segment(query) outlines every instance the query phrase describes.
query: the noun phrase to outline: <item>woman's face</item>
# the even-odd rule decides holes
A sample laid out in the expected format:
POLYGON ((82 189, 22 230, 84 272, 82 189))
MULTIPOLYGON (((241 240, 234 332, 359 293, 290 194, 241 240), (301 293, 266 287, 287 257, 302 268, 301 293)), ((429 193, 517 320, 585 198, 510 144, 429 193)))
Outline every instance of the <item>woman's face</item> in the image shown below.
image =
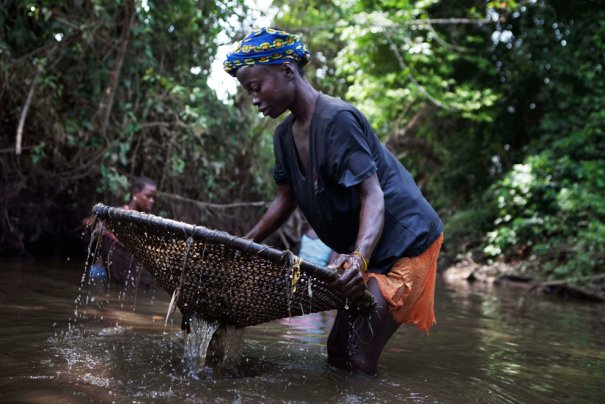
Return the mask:
POLYGON ((147 212, 147 213, 151 211, 153 207, 157 193, 157 189, 155 185, 145 184, 142 190, 134 194, 133 199, 135 203, 135 207, 137 211, 147 212))
POLYGON ((294 80, 290 80, 288 75, 291 68, 283 65, 259 65, 247 66, 240 68, 237 72, 237 79, 242 85, 251 97, 253 103, 263 115, 273 118, 277 118, 289 108, 293 101, 294 96, 293 85, 294 80))

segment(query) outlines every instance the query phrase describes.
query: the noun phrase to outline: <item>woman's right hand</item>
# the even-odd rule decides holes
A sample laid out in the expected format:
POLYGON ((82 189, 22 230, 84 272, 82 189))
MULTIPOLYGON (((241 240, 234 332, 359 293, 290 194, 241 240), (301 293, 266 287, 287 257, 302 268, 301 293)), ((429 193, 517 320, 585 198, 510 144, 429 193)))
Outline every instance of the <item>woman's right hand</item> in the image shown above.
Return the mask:
POLYGON ((352 254, 337 254, 328 266, 328 268, 342 271, 338 279, 337 279, 330 285, 341 291, 347 298, 354 298, 360 295, 366 288, 365 279, 363 273, 365 264, 363 260, 360 256, 352 254))

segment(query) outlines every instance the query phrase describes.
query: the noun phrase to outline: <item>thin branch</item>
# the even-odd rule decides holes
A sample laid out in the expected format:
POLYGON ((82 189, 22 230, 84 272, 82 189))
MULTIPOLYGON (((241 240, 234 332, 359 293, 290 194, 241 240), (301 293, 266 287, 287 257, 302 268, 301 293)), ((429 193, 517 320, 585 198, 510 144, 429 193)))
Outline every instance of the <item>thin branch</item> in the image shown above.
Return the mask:
POLYGON ((470 49, 468 48, 452 44, 449 43, 442 38, 432 26, 431 24, 427 24, 429 31, 433 34, 433 38, 437 41, 436 42, 445 47, 462 53, 466 53, 470 52, 470 49))
POLYGON ((147 129, 155 127, 168 128, 175 126, 189 129, 190 127, 178 119, 178 117, 175 117, 175 122, 155 121, 147 122, 140 124, 140 129, 147 129))
POLYGON ((159 196, 165 197, 176 200, 192 203, 200 207, 205 209, 209 208, 218 209, 228 209, 244 207, 264 207, 269 204, 266 202, 245 202, 226 204, 218 204, 203 202, 198 201, 193 199, 170 193, 162 192, 158 192, 159 196))
POLYGON ((22 151, 22 137, 25 120, 27 116, 30 107, 34 92, 35 87, 40 71, 38 70, 32 81, 24 106, 22 110, 16 133, 15 148, 15 154, 20 155, 22 151))
POLYGON ((130 37, 130 32, 135 22, 136 10, 135 1, 131 0, 126 2, 125 6, 126 14, 126 22, 124 25, 122 35, 120 39, 120 45, 117 51, 114 67, 110 73, 109 83, 101 98, 98 109, 96 113, 97 125, 100 133, 105 136, 114 100, 115 94, 122 68, 130 37))
POLYGON ((410 80, 417 88, 431 103, 448 111, 455 110, 439 101, 430 94, 415 78, 412 74, 410 69, 404 61, 396 45, 390 36, 391 35, 385 35, 388 41, 392 50, 396 57, 403 71, 407 71, 407 75, 410 80))
POLYGON ((489 19, 478 19, 456 18, 442 18, 430 19, 416 19, 404 21, 398 21, 396 24, 392 23, 373 23, 354 21, 341 22, 334 24, 299 27, 298 30, 303 32, 307 32, 321 30, 333 30, 336 28, 343 28, 353 26, 367 28, 388 28, 397 29, 403 26, 408 26, 423 27, 429 25, 475 25, 494 24, 500 22, 489 19))
MULTIPOLYGON (((367 28, 371 27, 380 28, 389 28, 396 29, 402 26, 408 26, 421 27, 433 25, 475 25, 494 24, 502 21, 496 21, 489 19, 447 18, 438 18, 434 19, 417 19, 405 21, 400 21, 396 24, 380 24, 355 21, 349 21, 346 23, 339 23, 333 24, 298 27, 295 31, 305 32, 309 32, 321 30, 323 31, 327 30, 330 31, 336 28, 343 28, 351 26, 362 27, 367 28)), ((233 45, 235 41, 233 40, 228 40, 224 41, 215 41, 215 45, 219 46, 233 45)))
MULTIPOLYGON (((402 22, 401 24, 406 25, 423 25, 427 24, 436 25, 463 25, 467 24, 472 25, 479 25, 493 23, 497 22, 490 19, 483 19, 461 18, 438 18, 432 19, 426 18, 428 19, 418 19, 407 21, 402 22)), ((390 25, 394 27, 396 25, 390 25)))
MULTIPOLYGON (((176 132, 170 132, 169 142, 167 147, 165 147, 166 151, 164 167, 163 166, 161 177, 158 185, 161 190, 163 188, 164 182, 168 168, 171 163, 171 159, 170 159, 174 142, 176 137, 176 132)), ((167 131, 163 127, 160 133, 161 133, 167 131)))
MULTIPOLYGON (((6 148, 0 149, 0 154, 4 154, 13 153, 15 152, 15 148, 11 147, 12 148, 6 148)), ((21 151, 26 150, 33 148, 33 146, 24 146, 26 147, 21 147, 21 151)))
POLYGON ((144 132, 138 136, 137 137, 136 141, 135 146, 132 153, 132 158, 130 164, 131 168, 130 175, 133 179, 135 177, 134 173, 136 165, 136 159, 140 145, 141 145, 143 136, 144 136, 144 132))

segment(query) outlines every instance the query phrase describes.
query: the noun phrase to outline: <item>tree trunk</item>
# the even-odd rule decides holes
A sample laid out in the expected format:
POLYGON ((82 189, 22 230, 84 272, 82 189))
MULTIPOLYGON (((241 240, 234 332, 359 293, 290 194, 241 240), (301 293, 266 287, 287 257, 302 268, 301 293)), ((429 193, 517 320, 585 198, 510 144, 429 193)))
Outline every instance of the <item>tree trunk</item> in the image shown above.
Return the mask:
POLYGON ((93 121, 101 134, 105 136, 113 103, 116 89, 118 83, 130 37, 131 28, 134 24, 136 13, 136 5, 135 0, 125 0, 124 8, 125 10, 125 20, 122 33, 120 38, 120 42, 116 53, 115 62, 109 77, 109 83, 106 89, 102 94, 98 109, 93 117, 93 121))

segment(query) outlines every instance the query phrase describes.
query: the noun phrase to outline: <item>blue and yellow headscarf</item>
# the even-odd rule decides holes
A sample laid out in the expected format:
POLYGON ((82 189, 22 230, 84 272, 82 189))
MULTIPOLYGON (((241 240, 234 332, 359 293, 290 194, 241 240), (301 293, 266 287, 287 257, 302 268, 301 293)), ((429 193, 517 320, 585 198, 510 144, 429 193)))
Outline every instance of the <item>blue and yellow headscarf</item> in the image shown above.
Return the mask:
POLYGON ((292 61, 301 62, 305 65, 310 59, 310 53, 301 41, 300 36, 283 31, 267 28, 261 28, 252 32, 239 43, 234 51, 228 54, 224 64, 225 71, 234 77, 238 68, 245 66, 259 64, 280 64, 286 61, 292 61))

